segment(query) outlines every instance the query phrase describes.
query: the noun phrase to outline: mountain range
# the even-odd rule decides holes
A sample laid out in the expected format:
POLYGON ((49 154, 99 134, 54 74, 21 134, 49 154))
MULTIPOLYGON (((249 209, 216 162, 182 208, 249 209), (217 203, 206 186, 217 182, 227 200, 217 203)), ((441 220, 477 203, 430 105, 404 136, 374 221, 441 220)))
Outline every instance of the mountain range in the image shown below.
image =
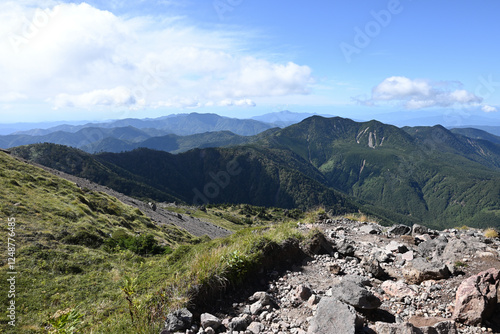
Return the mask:
POLYGON ((91 154, 65 146, 50 144, 29 145, 13 149, 13 153, 41 164, 103 184, 131 196, 159 201, 176 201, 199 205, 211 203, 246 203, 260 206, 305 209, 322 205, 336 213, 360 211, 377 216, 383 221, 409 224, 420 223, 438 228, 466 225, 481 227, 500 226, 500 146, 498 138, 482 131, 462 129, 451 131, 441 126, 400 128, 375 121, 357 122, 339 117, 329 118, 314 116, 286 128, 269 130, 251 140, 238 142, 233 134, 226 133, 227 138, 240 145, 230 147, 198 148, 178 154, 143 148, 127 152, 91 154))

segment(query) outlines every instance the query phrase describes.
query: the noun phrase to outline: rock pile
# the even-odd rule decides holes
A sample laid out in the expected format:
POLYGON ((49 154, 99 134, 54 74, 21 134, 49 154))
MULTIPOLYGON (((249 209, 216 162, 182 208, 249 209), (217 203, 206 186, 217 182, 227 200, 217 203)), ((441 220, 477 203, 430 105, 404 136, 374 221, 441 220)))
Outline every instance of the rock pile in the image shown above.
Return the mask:
POLYGON ((294 267, 285 273, 269 272, 266 290, 258 291, 228 308, 215 308, 210 311, 216 315, 205 313, 188 323, 185 309, 169 315, 163 334, 179 331, 183 333, 203 333, 273 334, 290 333, 294 334, 319 333, 440 334, 500 333, 500 309, 497 297, 500 278, 500 239, 486 239, 480 230, 471 229, 465 230, 452 229, 437 232, 418 225, 411 227, 399 225, 387 229, 378 225, 353 221, 344 218, 335 220, 324 217, 318 224, 299 225, 302 230, 320 229, 326 238, 318 242, 316 247, 304 247, 309 251, 328 250, 327 254, 313 255, 298 267, 294 267), (183 329, 170 325, 184 323, 183 329))

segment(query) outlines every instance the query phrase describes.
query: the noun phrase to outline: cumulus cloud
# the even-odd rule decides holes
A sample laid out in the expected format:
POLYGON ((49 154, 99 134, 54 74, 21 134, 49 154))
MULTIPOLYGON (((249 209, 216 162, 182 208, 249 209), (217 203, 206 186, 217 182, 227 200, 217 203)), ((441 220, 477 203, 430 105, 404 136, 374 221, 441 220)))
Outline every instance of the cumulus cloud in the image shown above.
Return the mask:
POLYGON ((189 25, 178 17, 120 17, 108 11, 98 9, 88 4, 56 3, 49 0, 27 0, 19 2, 7 1, 0 4, 0 91, 15 91, 31 100, 50 101, 55 108, 82 107, 127 107, 131 108, 154 107, 194 107, 206 105, 221 105, 220 101, 229 100, 231 106, 252 106, 254 97, 284 96, 309 93, 310 86, 313 82, 311 69, 307 66, 285 61, 281 63, 243 52, 247 33, 221 30, 209 30, 189 25))
POLYGON ((406 77, 398 76, 393 76, 386 79, 372 89, 371 99, 358 99, 359 102, 366 105, 374 105, 381 102, 392 102, 403 105, 407 109, 420 109, 434 107, 448 107, 456 105, 465 106, 474 106, 478 105, 482 102, 482 98, 462 88, 460 83, 448 81, 434 82, 422 79, 410 79, 406 77))
POLYGON ((481 109, 483 111, 488 113, 491 112, 496 112, 498 111, 497 108, 489 105, 483 105, 481 109))
POLYGON ((95 90, 81 94, 76 95, 62 94, 57 95, 54 101, 55 108, 73 107, 84 108, 90 108, 98 106, 110 106, 114 107, 131 106, 137 105, 138 102, 131 93, 131 91, 125 87, 118 87, 111 89, 95 90))

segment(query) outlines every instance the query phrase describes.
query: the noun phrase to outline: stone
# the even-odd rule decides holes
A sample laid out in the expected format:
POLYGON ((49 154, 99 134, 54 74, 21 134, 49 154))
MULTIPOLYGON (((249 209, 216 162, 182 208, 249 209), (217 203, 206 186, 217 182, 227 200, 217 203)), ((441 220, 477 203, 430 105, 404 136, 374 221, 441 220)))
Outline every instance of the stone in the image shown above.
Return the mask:
POLYGON ((298 286, 297 286, 295 290, 295 296, 296 298, 300 298, 301 300, 305 301, 309 299, 310 296, 311 298, 312 293, 311 288, 307 286, 302 284, 298 286))
POLYGON ((406 235, 411 233, 411 228, 405 225, 396 225, 389 228, 388 233, 389 233, 397 235, 406 235))
POLYGON ((210 327, 208 327, 204 329, 205 334, 214 334, 216 333, 214 329, 210 327))
POLYGON ((332 297, 337 299, 356 308, 363 309, 374 309, 378 308, 381 304, 381 300, 368 290, 351 281, 342 281, 341 283, 331 289, 332 297))
POLYGON ((313 294, 308 300, 307 302, 309 307, 311 307, 311 308, 318 304, 321 298, 317 295, 315 295, 313 294))
POLYGON ((200 317, 200 321, 203 328, 205 329, 208 327, 210 327, 214 329, 215 330, 219 328, 222 324, 222 322, 220 319, 213 315, 208 313, 202 313, 200 317))
POLYGON ((356 313, 354 308, 336 299, 324 296, 318 304, 315 316, 311 319, 308 331, 309 334, 329 334, 333 333, 354 334, 363 327, 364 319, 356 313))
POLYGON ((428 233, 429 231, 430 230, 426 227, 418 224, 414 224, 412 228, 412 235, 423 235, 428 233))
POLYGON ((379 261, 375 259, 371 259, 373 260, 366 262, 363 267, 364 267, 365 271, 372 274, 374 276, 373 277, 381 279, 387 277, 387 273, 384 270, 380 265, 379 261))
POLYGON ((434 262, 430 262, 420 257, 418 257, 411 262, 411 264, 403 269, 403 275, 408 283, 413 284, 418 284, 426 280, 433 279, 444 279, 450 277, 451 273, 445 263, 434 262))
POLYGON ((428 317, 412 316, 409 320, 410 323, 421 330, 423 334, 458 334, 455 322, 448 319, 437 317, 428 317))
POLYGON ((382 231, 380 227, 375 225, 369 224, 368 225, 364 225, 360 228, 360 232, 368 234, 380 234, 382 231))
POLYGON ((398 298, 402 298, 406 296, 414 297, 418 294, 413 290, 405 283, 401 281, 394 282, 392 281, 387 280, 382 283, 380 287, 387 295, 398 298))
POLYGON ((193 316, 191 312, 185 308, 182 308, 171 313, 167 315, 165 322, 165 330, 172 332, 189 329, 191 327, 193 316))
POLYGON ((341 239, 341 240, 336 241, 336 248, 339 253, 345 256, 353 256, 355 251, 355 249, 353 245, 346 240, 345 239, 341 239))
POLYGON ((408 251, 408 248, 404 245, 393 240, 384 248, 389 251, 391 252, 404 253, 408 251))
POLYGON ((441 256, 443 253, 445 248, 448 244, 448 240, 444 237, 439 237, 439 238, 428 240, 423 242, 418 245, 418 250, 422 257, 432 258, 436 258, 441 256))
POLYGON ((410 323, 394 323, 376 322, 375 325, 375 332, 378 334, 422 334, 422 331, 414 326, 410 323))
POLYGON ((401 258, 406 261, 412 261, 414 258, 414 251, 408 251, 403 254, 401 254, 401 258))
POLYGON ((262 323, 253 321, 255 322, 249 323, 251 324, 247 327, 247 331, 249 331, 254 334, 258 334, 262 332, 264 330, 264 326, 262 323))
POLYGON ((500 275, 500 269, 491 268, 487 270, 466 279, 461 283, 456 293, 455 307, 453 317, 456 321, 471 325, 477 325, 486 320, 493 314, 497 301, 497 290, 499 285, 500 275))
POLYGON ((252 322, 252 317, 246 314, 245 314, 241 316, 234 318, 229 322, 228 326, 230 330, 235 331, 245 331, 250 323, 252 322))

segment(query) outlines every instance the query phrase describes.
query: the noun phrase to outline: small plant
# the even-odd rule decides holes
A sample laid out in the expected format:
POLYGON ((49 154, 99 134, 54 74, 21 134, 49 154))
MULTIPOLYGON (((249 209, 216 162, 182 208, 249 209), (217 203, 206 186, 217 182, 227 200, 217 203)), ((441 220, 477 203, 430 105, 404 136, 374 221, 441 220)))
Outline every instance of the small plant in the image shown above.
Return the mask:
POLYGON ((489 228, 484 232, 484 236, 487 238, 498 238, 499 236, 498 232, 494 229, 493 228, 489 228))
POLYGON ((240 281, 245 275, 247 271, 246 265, 247 263, 246 258, 237 250, 221 257, 222 262, 224 263, 228 271, 229 277, 232 280, 236 282, 240 281))
POLYGON ((464 262, 460 261, 456 261, 454 265, 457 268, 463 268, 468 267, 468 264, 464 262))
POLYGON ((82 319, 83 315, 78 312, 75 308, 68 308, 64 310, 58 310, 55 314, 50 317, 48 321, 53 328, 48 333, 55 334, 70 334, 77 333, 84 329, 84 326, 82 326, 82 319))
POLYGON ((466 225, 464 225, 460 227, 456 227, 457 230, 461 230, 466 231, 470 228, 466 225))
POLYGON ((124 284, 121 288, 125 295, 125 299, 127 300, 129 307, 129 311, 132 322, 133 324, 134 320, 134 315, 137 315, 138 310, 134 303, 133 298, 133 297, 136 293, 137 285, 136 278, 132 278, 129 276, 125 276, 124 279, 124 284))

